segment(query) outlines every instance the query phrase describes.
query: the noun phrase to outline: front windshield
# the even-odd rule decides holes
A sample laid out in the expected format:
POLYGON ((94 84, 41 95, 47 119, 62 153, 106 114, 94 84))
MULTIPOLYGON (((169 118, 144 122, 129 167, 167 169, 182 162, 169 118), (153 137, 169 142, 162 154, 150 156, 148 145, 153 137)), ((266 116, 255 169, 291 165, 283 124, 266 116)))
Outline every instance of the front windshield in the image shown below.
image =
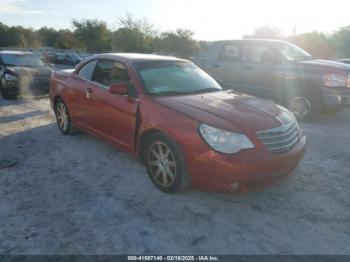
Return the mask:
POLYGON ((19 66, 36 67, 40 67, 44 65, 43 63, 37 56, 29 54, 1 54, 1 57, 4 64, 8 66, 19 66))
POLYGON ((145 62, 139 62, 135 63, 136 68, 149 94, 159 95, 174 94, 181 94, 200 93, 223 90, 218 83, 206 73, 193 64, 188 62, 178 61, 147 61, 145 62))
POLYGON ((312 58, 312 56, 304 50, 293 44, 289 43, 279 43, 277 46, 279 51, 283 56, 286 59, 290 61, 303 60, 307 60, 312 58))

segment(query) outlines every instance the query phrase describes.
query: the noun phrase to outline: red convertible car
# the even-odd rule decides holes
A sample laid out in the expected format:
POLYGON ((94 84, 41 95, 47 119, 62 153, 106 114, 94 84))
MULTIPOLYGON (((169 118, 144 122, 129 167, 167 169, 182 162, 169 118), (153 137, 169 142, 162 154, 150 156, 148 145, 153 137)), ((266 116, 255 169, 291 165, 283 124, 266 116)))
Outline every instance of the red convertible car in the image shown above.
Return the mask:
POLYGON ((293 173, 303 155, 305 144, 305 137, 293 115, 286 109, 269 101, 246 95, 223 90, 215 80, 191 62, 177 58, 138 54, 101 54, 92 57, 80 64, 73 70, 60 71, 53 73, 50 86, 50 100, 57 119, 58 127, 63 134, 72 134, 78 129, 96 136, 117 147, 138 157, 145 163, 150 179, 160 190, 170 193, 190 185, 201 189, 231 193, 241 193, 259 189, 285 179, 293 173))

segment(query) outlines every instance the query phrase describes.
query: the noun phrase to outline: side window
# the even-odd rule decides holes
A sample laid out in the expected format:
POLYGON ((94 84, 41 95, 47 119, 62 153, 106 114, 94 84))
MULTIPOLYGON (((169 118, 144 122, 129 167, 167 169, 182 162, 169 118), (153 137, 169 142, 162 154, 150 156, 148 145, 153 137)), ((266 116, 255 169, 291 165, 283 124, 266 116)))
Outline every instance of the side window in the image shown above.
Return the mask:
POLYGON ((98 60, 93 60, 95 61, 92 61, 83 66, 80 70, 78 74, 81 77, 88 80, 91 80, 92 75, 93 71, 95 68, 97 61, 98 60))
POLYGON ((248 57, 248 61, 250 62, 263 63, 267 63, 272 62, 275 60, 275 56, 271 49, 267 46, 263 45, 253 45, 250 47, 250 51, 248 57))
POLYGON ((126 69, 124 65, 121 63, 115 61, 109 60, 100 60, 97 65, 93 73, 92 80, 93 81, 107 87, 115 83, 120 82, 129 82, 129 77, 126 69))
POLYGON ((241 47, 238 43, 227 43, 229 44, 225 44, 220 52, 219 56, 219 60, 224 61, 240 61, 241 59, 242 48, 241 47))

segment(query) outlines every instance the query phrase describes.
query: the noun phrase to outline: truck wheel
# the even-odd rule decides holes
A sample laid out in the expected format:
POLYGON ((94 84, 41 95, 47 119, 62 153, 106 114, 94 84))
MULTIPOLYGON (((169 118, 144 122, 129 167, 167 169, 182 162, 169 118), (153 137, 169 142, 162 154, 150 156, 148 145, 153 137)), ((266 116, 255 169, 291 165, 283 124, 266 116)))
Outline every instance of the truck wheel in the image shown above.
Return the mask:
POLYGON ((320 101, 315 101, 317 100, 306 96, 296 96, 288 100, 288 106, 289 110, 293 113, 296 119, 301 122, 306 122, 310 121, 321 112, 321 108, 320 101))
POLYGON ((185 161, 180 149, 178 145, 162 133, 156 133, 150 137, 146 143, 145 154, 146 163, 148 174, 153 184, 159 189, 164 192, 169 193, 173 193, 179 191, 179 190, 188 186, 187 174, 185 165, 185 161))

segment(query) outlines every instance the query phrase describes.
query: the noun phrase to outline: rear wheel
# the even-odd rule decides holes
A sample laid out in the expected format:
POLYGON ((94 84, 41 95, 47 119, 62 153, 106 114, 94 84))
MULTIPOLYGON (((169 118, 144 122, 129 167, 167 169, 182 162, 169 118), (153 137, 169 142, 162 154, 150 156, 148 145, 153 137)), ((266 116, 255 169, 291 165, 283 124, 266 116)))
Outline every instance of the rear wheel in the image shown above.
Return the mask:
POLYGON ((72 125, 70 116, 68 108, 62 99, 60 99, 56 101, 55 106, 55 112, 57 124, 59 129, 63 134, 67 135, 71 135, 76 134, 78 130, 72 125))
POLYGON ((150 137, 146 145, 145 154, 146 163, 148 174, 151 180, 156 187, 162 191, 167 193, 171 193, 179 191, 179 190, 188 186, 187 172, 186 171, 184 158, 177 144, 170 139, 166 136, 160 133, 156 133, 150 137))

